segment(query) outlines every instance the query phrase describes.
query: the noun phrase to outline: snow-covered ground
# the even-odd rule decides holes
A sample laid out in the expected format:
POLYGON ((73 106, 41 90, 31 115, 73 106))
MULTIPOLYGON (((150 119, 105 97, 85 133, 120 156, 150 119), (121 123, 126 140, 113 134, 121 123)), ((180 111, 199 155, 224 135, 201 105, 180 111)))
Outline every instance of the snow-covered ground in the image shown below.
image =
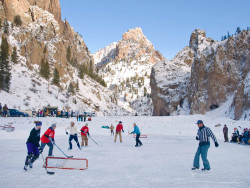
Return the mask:
MULTIPOLYGON (((68 137, 65 133, 65 128, 72 120, 76 121, 76 119, 46 118, 0 118, 0 125, 8 124, 12 122, 15 128, 15 132, 7 132, 0 129, 0 149, 1 153, 0 158, 0 177, 1 187, 47 187, 127 187, 188 187, 192 188, 199 187, 249 187, 250 177, 249 178, 250 166, 249 156, 250 154, 250 146, 246 146, 223 142, 223 136, 222 131, 224 123, 228 125, 230 135, 234 127, 250 127, 249 121, 236 121, 226 118, 217 118, 211 115, 192 115, 187 116, 151 117, 95 117, 89 122, 90 134, 95 141, 102 146, 98 146, 89 139, 89 146, 80 151, 73 141, 73 150, 68 152, 68 137), (43 121, 42 132, 43 134, 52 122, 56 122, 57 124, 55 140, 58 146, 62 148, 67 154, 79 158, 87 158, 89 163, 89 168, 83 171, 73 170, 55 170, 55 175, 49 176, 42 167, 43 162, 41 157, 34 163, 34 167, 26 172, 23 171, 24 162, 26 155, 26 147, 25 143, 32 128, 34 119, 43 121), (202 119, 206 126, 210 127, 216 136, 220 145, 217 149, 212 141, 208 156, 212 170, 204 172, 200 170, 195 171, 191 171, 193 160, 197 147, 198 143, 195 139, 197 128, 195 123, 198 119, 202 119), (125 131, 123 134, 123 143, 114 143, 114 137, 110 135, 109 130, 101 128, 101 126, 110 126, 110 124, 116 125, 120 119, 123 123, 125 131), (149 136, 141 139, 143 146, 139 148, 134 147, 135 143, 133 136, 127 133, 132 130, 133 121, 137 123, 142 133, 149 136), (218 123, 222 125, 219 127, 214 127, 218 123)), ((54 156, 63 157, 62 153, 56 148, 54 148, 54 156)), ((84 122, 76 122, 78 131, 84 124, 84 122)), ((48 147, 46 146, 43 154, 47 155, 48 151, 48 147)))

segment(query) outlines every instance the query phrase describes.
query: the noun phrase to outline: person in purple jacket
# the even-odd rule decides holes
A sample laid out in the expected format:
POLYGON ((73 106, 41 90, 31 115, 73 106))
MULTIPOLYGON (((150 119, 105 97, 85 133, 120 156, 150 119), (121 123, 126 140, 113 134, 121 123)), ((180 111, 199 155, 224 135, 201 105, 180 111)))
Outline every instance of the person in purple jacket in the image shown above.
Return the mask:
POLYGON ((35 127, 31 130, 30 134, 26 143, 28 152, 28 154, 26 158, 25 163, 24 170, 26 171, 28 170, 28 164, 31 169, 33 166, 34 161, 38 158, 39 158, 39 154, 41 153, 40 143, 39 145, 40 139, 40 131, 42 124, 43 123, 39 121, 35 121, 35 127))

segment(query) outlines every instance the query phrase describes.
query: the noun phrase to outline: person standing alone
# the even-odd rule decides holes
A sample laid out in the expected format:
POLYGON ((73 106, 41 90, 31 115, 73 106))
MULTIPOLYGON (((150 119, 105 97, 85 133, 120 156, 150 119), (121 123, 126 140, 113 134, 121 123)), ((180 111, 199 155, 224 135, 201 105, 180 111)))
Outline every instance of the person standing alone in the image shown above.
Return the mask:
POLYGON ((202 168, 203 171, 208 170, 210 170, 210 165, 208 160, 207 157, 208 150, 210 146, 210 138, 211 136, 215 144, 215 147, 218 147, 219 145, 214 134, 212 132, 210 128, 204 126, 203 122, 202 120, 198 120, 196 124, 197 124, 199 128, 197 133, 196 140, 199 140, 199 145, 193 161, 193 166, 192 170, 200 169, 199 168, 199 164, 200 154, 203 161, 204 168, 202 168))
POLYGON ((114 126, 111 124, 110 128, 111 132, 111 137, 113 135, 114 137, 114 126))
POLYGON ((140 137, 140 132, 138 126, 137 127, 136 123, 133 124, 134 128, 134 131, 129 134, 136 134, 136 143, 135 147, 142 146, 143 145, 139 139, 140 137))
POLYGON ((116 127, 116 133, 115 137, 114 142, 116 142, 118 134, 119 134, 120 142, 121 144, 122 142, 122 138, 121 131, 123 131, 124 133, 122 122, 121 121, 117 122, 119 123, 116 127))
POLYGON ((228 128, 225 124, 223 130, 223 132, 225 141, 223 142, 228 142, 228 128))

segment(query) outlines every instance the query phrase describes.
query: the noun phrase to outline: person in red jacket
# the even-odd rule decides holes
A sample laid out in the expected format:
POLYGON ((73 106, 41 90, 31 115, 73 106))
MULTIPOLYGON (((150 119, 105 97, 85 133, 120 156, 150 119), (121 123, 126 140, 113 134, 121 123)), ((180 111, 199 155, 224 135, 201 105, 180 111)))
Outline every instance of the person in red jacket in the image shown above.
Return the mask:
POLYGON ((85 146, 83 145, 88 146, 88 139, 87 134, 89 137, 89 132, 88 123, 86 123, 85 126, 82 127, 81 132, 82 142, 81 147, 85 146))
POLYGON ((43 135, 41 138, 41 154, 46 144, 49 146, 49 151, 48 156, 49 156, 53 157, 52 152, 53 154, 53 146, 55 133, 56 125, 54 122, 48 130, 47 128, 47 130, 43 135))
POLYGON ((120 142, 121 144, 122 142, 122 138, 121 131, 123 131, 124 132, 122 123, 120 120, 119 123, 116 127, 116 133, 114 142, 116 142, 117 138, 118 133, 119 134, 120 142))

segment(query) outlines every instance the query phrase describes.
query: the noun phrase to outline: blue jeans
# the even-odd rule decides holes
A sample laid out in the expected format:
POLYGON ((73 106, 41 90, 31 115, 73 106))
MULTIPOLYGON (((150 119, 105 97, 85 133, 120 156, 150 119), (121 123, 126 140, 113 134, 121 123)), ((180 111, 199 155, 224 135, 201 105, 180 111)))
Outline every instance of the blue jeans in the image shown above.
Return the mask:
POLYGON ((45 143, 41 142, 41 149, 43 150, 46 145, 50 146, 49 147, 49 151, 48 156, 51 156, 53 152, 53 146, 52 142, 45 143))
POLYGON ((248 143, 249 138, 243 138, 242 140, 245 144, 249 144, 248 143))
POLYGON ((205 169, 210 169, 210 165, 208 160, 207 157, 208 150, 210 146, 210 144, 206 144, 208 145, 203 145, 198 147, 197 151, 194 158, 193 167, 199 168, 199 164, 200 154, 203 162, 203 164, 205 169))

